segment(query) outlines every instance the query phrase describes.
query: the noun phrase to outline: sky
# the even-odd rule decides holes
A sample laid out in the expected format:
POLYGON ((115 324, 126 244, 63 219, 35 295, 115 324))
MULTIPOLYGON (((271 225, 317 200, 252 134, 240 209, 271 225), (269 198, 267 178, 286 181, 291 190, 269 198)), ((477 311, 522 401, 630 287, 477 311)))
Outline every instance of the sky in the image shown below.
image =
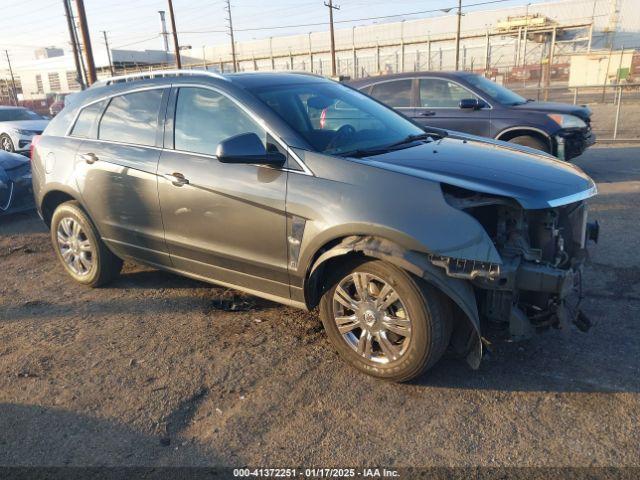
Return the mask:
MULTIPOLYGON (((167 10, 167 0, 84 0, 94 50, 104 48, 103 30, 107 31, 111 49, 123 48, 139 50, 162 48, 158 10, 167 10)), ((69 38, 62 0, 2 0, 2 14, 0 21, 0 49, 8 49, 11 57, 17 60, 31 59, 35 49, 44 46, 56 46, 69 49, 69 38)), ((273 36, 328 30, 328 11, 322 0, 231 0, 232 15, 236 41, 265 38, 273 36)), ((341 8, 333 12, 337 27, 343 27, 443 15, 438 9, 456 8, 458 0, 333 0, 341 8), (370 17, 395 16, 391 18, 370 19, 370 17), (413 15, 408 15, 414 12, 429 12, 413 15)), ((228 42, 225 0, 173 0, 180 44, 196 48, 228 42)), ((463 10, 497 9, 501 7, 539 3, 543 0, 463 0, 463 10), (489 4, 472 6, 481 3, 489 4)), ((167 29, 171 30, 167 15, 167 29)), ((0 67, 5 67, 2 57, 0 67)))

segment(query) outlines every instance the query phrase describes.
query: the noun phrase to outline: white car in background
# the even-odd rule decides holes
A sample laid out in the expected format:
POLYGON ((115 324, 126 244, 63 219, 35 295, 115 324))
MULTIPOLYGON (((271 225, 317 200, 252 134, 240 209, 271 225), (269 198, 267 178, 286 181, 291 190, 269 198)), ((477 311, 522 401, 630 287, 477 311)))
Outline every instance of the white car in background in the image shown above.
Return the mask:
POLYGON ((11 152, 28 154, 33 136, 41 134, 50 120, 34 112, 22 107, 4 106, 0 106, 0 149, 11 152))

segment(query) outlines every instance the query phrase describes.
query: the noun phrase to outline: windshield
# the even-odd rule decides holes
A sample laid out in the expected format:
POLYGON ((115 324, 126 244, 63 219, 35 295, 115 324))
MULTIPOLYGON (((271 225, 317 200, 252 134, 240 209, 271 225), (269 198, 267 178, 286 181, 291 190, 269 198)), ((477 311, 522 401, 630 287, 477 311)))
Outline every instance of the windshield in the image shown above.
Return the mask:
POLYGON ((34 120, 40 120, 44 118, 36 113, 26 109, 20 108, 11 108, 9 109, 0 109, 0 121, 11 121, 34 120))
POLYGON ((466 81, 491 98, 501 104, 506 105, 517 105, 527 103, 526 99, 512 91, 484 77, 477 75, 470 75, 465 77, 466 81))
POLYGON ((348 155, 356 151, 381 149, 413 136, 424 134, 423 130, 393 111, 362 94, 338 83, 328 82, 310 82, 291 85, 267 86, 251 89, 252 93, 273 110, 290 126, 303 137, 318 152, 333 155, 348 155))

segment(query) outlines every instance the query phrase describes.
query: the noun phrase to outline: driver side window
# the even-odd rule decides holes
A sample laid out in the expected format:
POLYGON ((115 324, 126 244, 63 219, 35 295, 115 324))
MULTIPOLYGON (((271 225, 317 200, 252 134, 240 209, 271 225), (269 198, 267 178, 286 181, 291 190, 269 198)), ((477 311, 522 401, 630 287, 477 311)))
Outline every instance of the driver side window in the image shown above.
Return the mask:
POLYGON ((460 100, 465 99, 477 99, 479 98, 470 91, 456 83, 444 79, 432 78, 428 78, 419 80, 419 89, 420 103, 421 107, 434 108, 458 108, 460 100))
POLYGON ((243 110, 229 98, 217 92, 203 88, 189 87, 184 87, 179 89, 175 114, 174 149, 210 155, 215 155, 218 144, 222 141, 236 135, 247 133, 256 133, 261 140, 266 143, 266 131, 259 125, 243 110))

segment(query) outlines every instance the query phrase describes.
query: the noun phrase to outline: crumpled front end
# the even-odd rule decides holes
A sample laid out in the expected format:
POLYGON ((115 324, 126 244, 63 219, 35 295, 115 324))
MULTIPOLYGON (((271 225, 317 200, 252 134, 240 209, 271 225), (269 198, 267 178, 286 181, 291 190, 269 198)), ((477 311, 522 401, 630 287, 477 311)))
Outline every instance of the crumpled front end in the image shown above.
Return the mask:
MULTIPOLYGON (((599 227, 597 223, 587 223, 587 205, 583 200, 544 209, 526 210, 512 199, 481 194, 455 187, 443 186, 445 197, 450 204, 470 214, 482 224, 491 238, 502 259, 502 265, 485 265, 468 277, 474 286, 481 316, 494 331, 507 333, 513 339, 526 339, 536 330, 548 327, 559 328, 571 322, 585 332, 590 326, 590 322, 579 309, 582 292, 582 269, 587 256, 586 244, 590 240, 597 242, 599 227)), ((457 265, 457 269, 464 272, 464 267, 457 265)), ((446 265, 450 274, 451 266, 446 265)))

